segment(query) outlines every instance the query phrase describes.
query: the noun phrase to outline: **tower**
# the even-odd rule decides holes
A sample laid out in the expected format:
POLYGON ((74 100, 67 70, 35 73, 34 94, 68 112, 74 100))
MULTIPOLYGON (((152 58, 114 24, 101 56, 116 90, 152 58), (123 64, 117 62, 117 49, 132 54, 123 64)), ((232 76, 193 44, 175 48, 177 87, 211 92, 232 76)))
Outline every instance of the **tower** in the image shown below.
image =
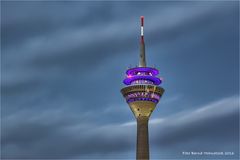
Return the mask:
POLYGON ((150 117, 161 97, 163 95, 164 89, 158 86, 161 84, 161 79, 156 76, 160 73, 156 68, 148 67, 146 66, 145 51, 144 37, 143 30, 144 17, 141 15, 141 28, 140 51, 140 55, 139 66, 134 68, 129 68, 126 72, 126 77, 123 82, 127 86, 121 89, 121 92, 125 98, 137 121, 137 141, 136 160, 149 160, 149 153, 148 130, 148 121, 150 117))

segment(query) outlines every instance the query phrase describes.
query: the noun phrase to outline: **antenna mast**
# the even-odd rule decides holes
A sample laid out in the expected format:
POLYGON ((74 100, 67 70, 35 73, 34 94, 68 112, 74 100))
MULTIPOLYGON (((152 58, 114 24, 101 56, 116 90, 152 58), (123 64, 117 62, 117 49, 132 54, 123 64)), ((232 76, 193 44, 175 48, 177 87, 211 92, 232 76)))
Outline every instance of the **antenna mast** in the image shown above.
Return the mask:
POLYGON ((140 58, 139 67, 146 67, 145 51, 144 36, 144 26, 143 28, 144 24, 144 16, 142 16, 140 17, 141 23, 141 33, 140 48, 140 58))

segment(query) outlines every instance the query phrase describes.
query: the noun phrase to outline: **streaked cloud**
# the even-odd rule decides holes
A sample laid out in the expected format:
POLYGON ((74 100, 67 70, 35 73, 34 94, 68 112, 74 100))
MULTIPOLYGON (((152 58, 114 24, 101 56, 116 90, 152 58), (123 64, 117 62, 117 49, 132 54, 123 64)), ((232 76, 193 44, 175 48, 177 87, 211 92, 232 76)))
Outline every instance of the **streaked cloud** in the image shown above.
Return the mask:
MULTIPOLYGON (((3 130, 9 132, 3 132, 3 145, 5 158, 26 158, 30 157, 53 158, 60 158, 62 157, 69 158, 77 156, 87 156, 91 159, 91 155, 97 154, 104 158, 104 151, 116 153, 122 158, 127 155, 127 150, 134 150, 136 128, 135 121, 118 124, 110 124, 97 126, 93 123, 79 123, 83 117, 73 117, 63 110, 49 110, 42 113, 29 114, 27 111, 13 116, 9 116, 3 123, 3 130), (14 150, 15 155, 9 154, 14 150), (30 144, 36 144, 34 148, 30 144), (89 150, 83 149, 89 146, 89 150)), ((238 118, 238 101, 239 97, 235 96, 222 99, 197 108, 197 109, 170 116, 163 119, 152 119, 149 124, 150 130, 150 139, 151 145, 164 150, 171 149, 172 156, 181 156, 175 147, 181 144, 182 150, 195 150, 193 143, 197 143, 198 150, 206 150, 205 146, 213 145, 213 149, 217 151, 221 150, 225 150, 226 146, 230 147, 233 151, 237 152, 238 143, 235 140, 237 136, 236 132, 238 124, 236 123, 238 118), (222 128, 227 131, 221 133, 222 128), (195 137, 193 140, 191 137, 195 137), (199 142, 204 141, 204 143, 199 142)), ((152 152, 153 156, 160 155, 162 153, 152 152)), ((113 154, 111 158, 116 158, 113 154)))

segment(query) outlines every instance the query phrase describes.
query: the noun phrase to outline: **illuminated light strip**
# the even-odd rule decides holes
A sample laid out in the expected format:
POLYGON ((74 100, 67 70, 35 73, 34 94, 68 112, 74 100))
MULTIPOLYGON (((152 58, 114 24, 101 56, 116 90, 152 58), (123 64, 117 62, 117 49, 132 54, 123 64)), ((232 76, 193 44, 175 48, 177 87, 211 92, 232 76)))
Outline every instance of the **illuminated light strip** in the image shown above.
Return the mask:
POLYGON ((141 36, 144 36, 144 33, 143 26, 141 26, 141 36))
POLYGON ((137 83, 142 84, 153 84, 155 82, 148 80, 135 80, 130 83, 132 84, 137 84, 135 83, 139 84, 137 83))
POLYGON ((148 98, 131 98, 133 99, 129 99, 128 98, 127 103, 129 103, 137 101, 150 101, 156 103, 160 102, 159 101, 159 100, 148 98))
POLYGON ((141 92, 137 92, 133 94, 129 94, 126 96, 125 97, 127 100, 137 98, 147 98, 159 100, 161 96, 158 96, 160 95, 153 93, 141 92))
POLYGON ((123 81, 123 83, 127 85, 131 85, 132 82, 138 80, 147 80, 152 81, 154 85, 158 85, 161 84, 161 80, 157 77, 151 76, 141 76, 135 75, 137 76, 133 76, 130 78, 125 78, 123 81))
POLYGON ((141 42, 143 45, 144 41, 144 16, 142 16, 140 17, 141 21, 141 42))

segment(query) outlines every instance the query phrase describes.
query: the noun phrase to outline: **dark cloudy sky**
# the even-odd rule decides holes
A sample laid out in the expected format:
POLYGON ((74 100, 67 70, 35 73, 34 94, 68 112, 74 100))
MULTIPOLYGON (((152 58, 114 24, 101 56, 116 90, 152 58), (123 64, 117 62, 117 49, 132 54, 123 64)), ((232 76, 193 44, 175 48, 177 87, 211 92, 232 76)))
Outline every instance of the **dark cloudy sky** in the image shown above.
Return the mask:
POLYGON ((151 157, 155 159, 191 159, 195 158, 224 159, 236 159, 239 155, 238 137, 239 123, 239 23, 239 2, 207 1, 164 2, 164 1, 140 2, 94 2, 74 1, 70 2, 38 1, 3 1, 1 6, 1 141, 2 158, 35 159, 128 159, 135 159, 136 128, 135 119, 120 92, 125 71, 130 66, 138 65, 139 41, 139 16, 145 15, 145 35, 147 59, 149 66, 154 66, 160 70, 160 74, 164 79, 162 86, 166 91, 151 118, 149 129, 151 157), (190 156, 182 155, 182 151, 233 152, 233 156, 190 156))

